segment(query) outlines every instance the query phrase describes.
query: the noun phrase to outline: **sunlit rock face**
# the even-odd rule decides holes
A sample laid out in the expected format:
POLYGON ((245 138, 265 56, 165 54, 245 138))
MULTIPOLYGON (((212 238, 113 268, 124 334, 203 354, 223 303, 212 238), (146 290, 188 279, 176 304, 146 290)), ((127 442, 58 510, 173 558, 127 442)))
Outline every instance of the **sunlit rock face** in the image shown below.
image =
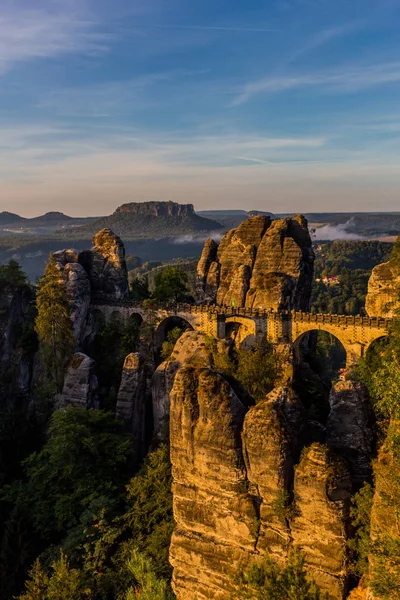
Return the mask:
POLYGON ((301 214, 293 218, 272 220, 267 216, 257 216, 249 219, 236 228, 226 233, 218 246, 210 240, 206 241, 198 267, 198 284, 202 293, 201 297, 206 301, 229 306, 273 309, 277 310, 282 308, 308 310, 313 272, 314 256, 306 219, 301 214))
POLYGON ((83 265, 89 276, 92 292, 105 294, 112 299, 120 300, 128 297, 129 293, 128 280, 125 258, 125 249, 122 240, 109 229, 103 229, 96 234, 93 239, 93 248, 89 251, 84 251, 79 254, 79 263, 83 265))
POLYGON ((228 600, 235 591, 235 576, 240 559, 247 560, 249 555, 255 548, 258 530, 256 512, 252 499, 247 490, 246 470, 241 447, 241 432, 246 409, 227 382, 212 370, 199 367, 185 367, 178 370, 171 393, 171 414, 170 437, 173 478, 174 515, 176 526, 171 540, 170 559, 173 568, 173 588, 179 600, 194 598, 201 600, 219 599, 228 600))
POLYGON ((373 270, 368 283, 368 293, 366 299, 366 311, 369 316, 383 317, 390 318, 395 316, 396 312, 400 307, 400 267, 393 260, 376 266, 373 270))
POLYGON ((301 403, 291 388, 281 387, 273 390, 266 398, 249 409, 245 417, 242 435, 243 451, 249 484, 249 490, 259 511, 259 530, 255 549, 263 555, 267 551, 271 558, 280 562, 285 561, 291 540, 289 523, 287 517, 286 504, 288 504, 293 483, 294 465, 298 457, 305 427, 305 411, 301 403))
POLYGON ((351 495, 351 480, 346 465, 322 444, 315 443, 304 450, 300 462, 295 469, 294 488, 294 514, 290 522, 291 534, 294 545, 302 549, 306 559, 306 568, 313 576, 323 592, 327 592, 330 600, 343 600, 348 586, 346 528, 351 495))

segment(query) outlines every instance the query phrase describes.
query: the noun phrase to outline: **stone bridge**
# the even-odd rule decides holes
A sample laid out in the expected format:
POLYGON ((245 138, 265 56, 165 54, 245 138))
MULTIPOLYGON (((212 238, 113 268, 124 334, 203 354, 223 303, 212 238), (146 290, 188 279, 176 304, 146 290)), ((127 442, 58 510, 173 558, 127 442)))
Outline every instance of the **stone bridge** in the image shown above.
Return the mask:
POLYGON ((109 303, 105 301, 95 301, 92 305, 93 314, 100 313, 106 322, 118 319, 125 323, 131 318, 152 322, 156 331, 156 342, 159 346, 173 327, 185 325, 216 338, 233 337, 236 343, 251 347, 259 341, 266 339, 281 351, 295 356, 301 339, 308 333, 314 331, 325 331, 331 334, 341 342, 346 353, 346 366, 350 367, 363 357, 372 343, 388 334, 392 319, 369 317, 307 313, 292 311, 275 312, 271 310, 227 307, 215 305, 201 305, 179 304, 172 306, 162 305, 153 310, 144 310, 142 305, 128 301, 109 303))

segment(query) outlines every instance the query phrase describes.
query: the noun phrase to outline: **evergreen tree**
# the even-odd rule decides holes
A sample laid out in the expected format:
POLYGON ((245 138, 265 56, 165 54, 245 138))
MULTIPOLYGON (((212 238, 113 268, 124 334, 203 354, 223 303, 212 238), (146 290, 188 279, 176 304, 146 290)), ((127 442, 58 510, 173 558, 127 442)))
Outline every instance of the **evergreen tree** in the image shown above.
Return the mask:
POLYGON ((187 285, 188 277, 185 272, 176 267, 167 267, 155 275, 155 286, 153 294, 155 299, 161 302, 179 302, 188 291, 187 285))
POLYGON ((35 328, 39 338, 40 347, 49 380, 54 384, 57 391, 61 391, 66 363, 73 350, 74 342, 70 317, 68 300, 64 283, 53 254, 51 254, 44 275, 39 283, 37 291, 37 314, 35 328))

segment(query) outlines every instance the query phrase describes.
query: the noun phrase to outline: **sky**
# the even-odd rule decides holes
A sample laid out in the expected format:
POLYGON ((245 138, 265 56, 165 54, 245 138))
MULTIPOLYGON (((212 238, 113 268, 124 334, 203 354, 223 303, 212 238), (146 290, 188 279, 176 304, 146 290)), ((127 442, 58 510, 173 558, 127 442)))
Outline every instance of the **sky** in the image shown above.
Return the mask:
POLYGON ((111 214, 123 202, 167 200, 194 204, 197 210, 224 209, 256 209, 274 212, 381 211, 400 210, 400 0, 0 0, 0 209, 32 217, 56 209, 72 216, 111 214))

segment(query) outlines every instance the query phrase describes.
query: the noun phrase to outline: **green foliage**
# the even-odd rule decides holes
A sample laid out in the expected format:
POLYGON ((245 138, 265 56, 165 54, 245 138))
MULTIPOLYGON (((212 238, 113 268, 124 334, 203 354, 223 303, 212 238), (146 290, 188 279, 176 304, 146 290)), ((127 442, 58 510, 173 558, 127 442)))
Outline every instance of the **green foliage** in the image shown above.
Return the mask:
POLYGON ((216 340, 209 338, 208 343, 209 350, 212 354, 214 368, 230 380, 238 382, 243 389, 257 402, 263 399, 273 388, 280 372, 278 359, 271 345, 265 341, 258 343, 254 348, 246 349, 242 347, 238 348, 233 348, 231 352, 218 352, 216 340))
POLYGON ((139 322, 130 317, 125 325, 117 321, 106 324, 95 337, 91 354, 96 362, 99 385, 99 393, 101 404, 105 409, 114 410, 120 382, 123 364, 126 356, 130 353, 136 351, 139 338, 140 326, 139 322))
POLYGON ((396 266, 400 268, 400 234, 397 238, 395 243, 394 243, 390 257, 391 262, 396 266))
POLYGON ((28 284, 28 279, 26 274, 22 270, 18 262, 12 259, 5 265, 0 265, 0 290, 1 290, 7 287, 18 288, 28 284))
POLYGON ((128 508, 124 518, 139 551, 143 552, 151 559, 155 573, 159 577, 170 577, 171 569, 168 558, 170 539, 174 525, 172 509, 172 494, 171 489, 172 483, 171 468, 169 456, 169 448, 164 445, 149 455, 146 463, 139 474, 134 477, 127 486, 127 494, 128 508))
POLYGON ((272 346, 266 342, 263 342, 258 344, 253 348, 249 350, 242 348, 235 350, 235 362, 236 364, 235 377, 249 394, 257 401, 264 399, 266 395, 273 389, 279 370, 279 364, 272 346))
POLYGON ((49 438, 41 452, 32 454, 25 462, 27 481, 26 493, 33 521, 38 532, 44 537, 52 538, 54 534, 65 533, 67 529, 79 524, 82 512, 98 498, 109 497, 115 506, 120 502, 123 494, 123 487, 128 475, 131 462, 132 443, 129 435, 124 432, 122 424, 114 419, 112 415, 99 410, 88 410, 69 407, 53 413, 48 432, 49 438))
POLYGON ((387 436, 379 452, 378 459, 373 463, 376 492, 374 511, 374 520, 380 526, 375 529, 373 539, 371 543, 370 562, 370 586, 377 597, 388 600, 400 599, 400 464, 400 425, 398 419, 392 419, 387 432, 387 436))
POLYGON ((294 550, 289 554, 287 566, 281 568, 267 556, 266 556, 262 562, 253 562, 246 571, 239 574, 240 595, 240 599, 257 600, 323 600, 324 597, 320 592, 314 581, 308 577, 304 567, 304 556, 298 551, 294 550))
POLYGON ((167 335, 167 339, 163 342, 161 350, 161 356, 163 360, 167 360, 171 355, 176 343, 181 336, 183 334, 184 330, 178 327, 173 328, 167 335))
POLYGON ((176 267, 168 267, 159 272, 155 277, 155 285, 153 293, 155 299, 160 302, 180 302, 188 290, 187 286, 188 278, 187 274, 176 267))
POLYGON ((400 322, 395 322, 392 326, 389 336, 373 346, 368 353, 366 358, 362 359, 354 372, 354 377, 362 381, 368 388, 374 404, 374 408, 379 419, 387 419, 391 417, 399 418, 400 414, 400 322))
POLYGON ((81 571, 71 568, 67 558, 62 551, 59 559, 52 564, 51 569, 51 573, 49 576, 45 571, 38 560, 36 560, 30 572, 26 585, 26 591, 16 598, 19 600, 89 600, 91 597, 90 590, 85 588, 81 571))
POLYGON ((365 299, 367 291, 368 282, 372 269, 377 265, 388 260, 393 244, 377 241, 350 241, 338 240, 320 244, 316 246, 315 278, 320 279, 321 277, 339 275, 340 285, 326 285, 322 282, 313 281, 311 304, 311 312, 318 313, 345 314, 353 315, 365 314, 365 299))
POLYGON ((371 547, 370 538, 370 519, 374 492, 372 487, 369 483, 365 483, 361 489, 353 496, 350 511, 351 522, 356 531, 354 537, 349 540, 348 545, 354 558, 352 562, 353 570, 356 575, 361 576, 368 572, 368 559, 371 547))
POLYGON ((41 351, 49 380, 53 382, 57 391, 61 391, 66 363, 73 350, 74 342, 72 331, 72 324, 70 319, 68 298, 67 298, 65 286, 53 255, 50 256, 44 275, 40 281, 37 290, 37 314, 35 328, 38 335, 41 351))
POLYGON ((130 299, 134 301, 141 301, 150 298, 150 293, 148 279, 146 276, 142 277, 138 276, 133 278, 130 282, 130 299))
POLYGON ((159 579, 153 570, 151 561, 143 554, 135 549, 132 556, 128 562, 128 568, 131 574, 136 581, 135 585, 131 586, 126 595, 126 600, 135 600, 138 598, 142 600, 172 600, 173 596, 168 583, 165 579, 159 579))

